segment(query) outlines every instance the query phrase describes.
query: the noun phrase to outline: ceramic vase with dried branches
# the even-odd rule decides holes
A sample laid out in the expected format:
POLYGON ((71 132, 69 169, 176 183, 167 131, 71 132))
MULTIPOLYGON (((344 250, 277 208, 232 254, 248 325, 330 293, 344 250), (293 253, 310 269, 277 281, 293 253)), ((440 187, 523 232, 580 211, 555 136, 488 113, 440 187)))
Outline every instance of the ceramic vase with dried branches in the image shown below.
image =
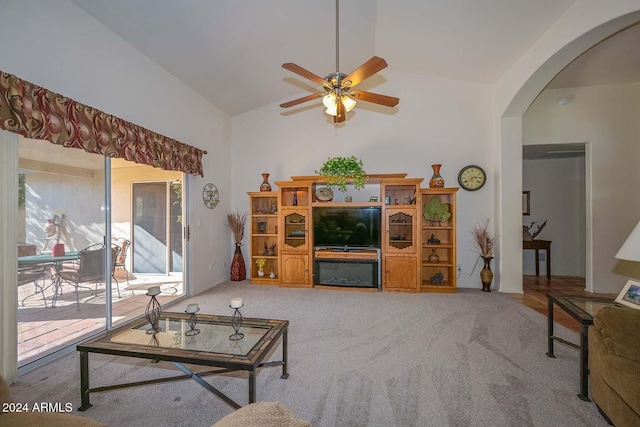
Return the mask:
MULTIPOLYGON (((489 219, 483 225, 478 224, 474 226, 471 232, 474 238, 474 249, 483 261, 484 265, 480 273, 482 285, 482 291, 487 292, 491 292, 490 289, 493 277, 493 273, 491 270, 490 263, 493 258, 494 253, 495 237, 489 230, 489 219)), ((472 273, 475 271, 475 265, 472 273)))
POLYGON ((246 279, 246 268, 241 249, 242 242, 244 235, 245 224, 248 214, 237 211, 236 212, 228 213, 228 224, 231 230, 235 243, 235 251, 231 265, 230 278, 231 281, 241 281, 246 279))

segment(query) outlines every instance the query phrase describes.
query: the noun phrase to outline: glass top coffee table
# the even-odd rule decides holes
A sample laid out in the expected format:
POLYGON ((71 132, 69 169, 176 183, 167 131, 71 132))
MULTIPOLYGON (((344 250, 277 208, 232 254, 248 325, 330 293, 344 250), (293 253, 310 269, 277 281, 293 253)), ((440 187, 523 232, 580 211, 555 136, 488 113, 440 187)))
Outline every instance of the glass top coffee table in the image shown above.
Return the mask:
POLYGON ((612 299, 579 295, 571 295, 551 293, 547 293, 548 303, 548 350, 546 354, 548 357, 555 358, 554 349, 554 341, 561 343, 580 350, 580 392, 578 396, 581 400, 590 401, 589 395, 588 378, 588 355, 589 351, 588 342, 588 327, 593 325, 593 319, 596 313, 602 308, 606 306, 619 305, 612 299), (568 314, 579 322, 581 326, 580 337, 580 344, 573 343, 554 335, 553 306, 555 304, 568 314))
POLYGON ((203 379, 203 377, 237 371, 247 371, 249 384, 249 403, 254 403, 256 399, 255 380, 257 368, 272 366, 282 366, 282 379, 288 378, 287 367, 288 352, 287 345, 288 320, 243 318, 240 332, 244 334, 244 338, 235 341, 228 338, 235 332, 231 324, 231 316, 197 315, 197 328, 201 331, 196 335, 187 337, 189 314, 166 312, 161 315, 159 324, 161 331, 151 334, 149 322, 144 318, 136 320, 104 333, 77 346, 80 353, 81 371, 81 401, 80 412, 92 407, 89 397, 91 393, 191 378, 233 407, 237 409, 240 405, 203 379), (185 375, 93 388, 89 388, 89 353, 96 353, 171 362, 182 371, 185 375), (277 344, 282 337, 282 361, 262 362, 277 344), (215 370, 195 373, 183 364, 199 365, 217 368, 215 370))

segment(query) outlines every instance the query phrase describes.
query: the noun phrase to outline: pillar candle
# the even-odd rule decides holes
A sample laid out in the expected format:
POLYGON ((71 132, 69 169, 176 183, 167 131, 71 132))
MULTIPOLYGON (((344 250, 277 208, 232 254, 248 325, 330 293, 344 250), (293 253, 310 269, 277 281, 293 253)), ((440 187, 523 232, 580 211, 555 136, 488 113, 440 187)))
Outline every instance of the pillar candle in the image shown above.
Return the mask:
POLYGON ((151 296, 155 295, 159 295, 161 293, 160 288, 159 286, 152 286, 154 287, 150 287, 147 292, 147 295, 151 296))

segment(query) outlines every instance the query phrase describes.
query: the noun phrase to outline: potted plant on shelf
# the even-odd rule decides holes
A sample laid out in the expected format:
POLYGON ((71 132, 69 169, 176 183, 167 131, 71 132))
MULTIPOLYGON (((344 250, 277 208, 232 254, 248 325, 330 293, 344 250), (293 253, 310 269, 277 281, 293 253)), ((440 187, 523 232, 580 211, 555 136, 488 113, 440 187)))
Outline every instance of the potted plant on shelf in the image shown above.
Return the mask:
POLYGON ((248 214, 237 211, 236 212, 228 213, 228 224, 231 230, 236 246, 231 266, 230 279, 232 281, 240 281, 246 279, 246 268, 242 254, 241 247, 244 234, 245 225, 248 214))
POLYGON ((257 272, 259 277, 263 277, 264 275, 264 267, 266 264, 267 260, 264 258, 257 258, 255 261, 255 263, 258 268, 257 272))
MULTIPOLYGON (((489 230, 489 220, 487 219, 483 225, 477 224, 473 227, 471 233, 474 238, 474 251, 478 253, 479 257, 483 260, 484 265, 480 273, 482 284, 482 291, 487 292, 491 292, 490 288, 493 277, 493 273, 490 267, 490 262, 493 258, 494 254, 495 237, 489 230)), ((471 273, 472 275, 477 265, 477 260, 471 273)))
POLYGON ((362 160, 358 159, 354 156, 350 157, 337 157, 329 158, 325 161, 320 169, 315 171, 316 174, 327 177, 327 185, 330 187, 336 187, 341 191, 346 191, 346 184, 353 179, 354 189, 364 189, 366 177, 366 173, 364 169, 362 160))

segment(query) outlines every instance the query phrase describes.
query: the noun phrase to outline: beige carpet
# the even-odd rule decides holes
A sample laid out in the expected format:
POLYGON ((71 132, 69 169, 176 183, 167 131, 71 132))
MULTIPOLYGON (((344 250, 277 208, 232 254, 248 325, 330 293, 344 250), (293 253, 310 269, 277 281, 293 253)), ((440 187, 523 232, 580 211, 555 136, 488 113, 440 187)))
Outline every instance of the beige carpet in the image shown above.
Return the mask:
MULTIPOLYGON (((579 400, 578 351, 564 346, 556 345, 556 360, 546 357, 546 317, 496 292, 484 293, 477 290, 461 290, 455 295, 367 293, 311 289, 290 289, 233 282, 222 284, 171 309, 181 312, 188 302, 198 302, 203 313, 230 314, 229 302, 232 297, 244 297, 243 315, 249 317, 289 319, 289 380, 280 379, 281 368, 262 368, 257 377, 257 401, 280 401, 300 418, 308 420, 315 426, 381 426, 606 426, 594 404, 579 400)), ((113 426, 209 426, 233 409, 190 379, 179 382, 91 394, 93 408, 82 414, 113 426)), ((71 402, 76 409, 79 405, 79 359, 76 352, 22 376, 11 389, 15 399, 22 402, 71 402)), ((178 371, 172 364, 97 355, 90 355, 91 387, 163 376, 178 371)), ((236 374, 206 379, 243 405, 248 402, 247 376, 236 374)), ((556 334, 577 341, 576 334, 558 324, 556 334)), ((280 360, 278 349, 271 359, 280 360)))

